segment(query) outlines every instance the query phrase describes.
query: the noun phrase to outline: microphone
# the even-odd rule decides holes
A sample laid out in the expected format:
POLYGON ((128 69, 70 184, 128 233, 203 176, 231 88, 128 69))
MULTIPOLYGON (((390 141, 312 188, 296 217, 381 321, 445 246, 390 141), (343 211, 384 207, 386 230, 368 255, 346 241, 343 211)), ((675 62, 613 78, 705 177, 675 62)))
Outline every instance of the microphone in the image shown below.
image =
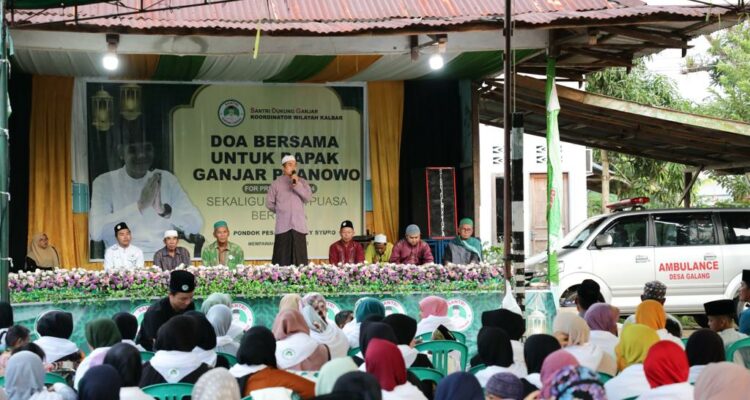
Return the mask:
POLYGON ((292 170, 291 175, 292 184, 295 185, 297 182, 296 174, 296 170, 292 170))

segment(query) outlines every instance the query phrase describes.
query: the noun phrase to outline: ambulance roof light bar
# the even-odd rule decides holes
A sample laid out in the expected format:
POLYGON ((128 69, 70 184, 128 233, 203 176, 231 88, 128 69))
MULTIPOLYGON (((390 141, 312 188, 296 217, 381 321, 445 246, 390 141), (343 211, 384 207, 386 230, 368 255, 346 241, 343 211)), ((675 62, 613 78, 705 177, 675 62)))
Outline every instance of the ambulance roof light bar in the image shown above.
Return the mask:
POLYGON ((607 208, 614 212, 618 211, 633 210, 637 210, 644 209, 644 205, 650 202, 650 197, 638 197, 624 200, 606 205, 607 208))

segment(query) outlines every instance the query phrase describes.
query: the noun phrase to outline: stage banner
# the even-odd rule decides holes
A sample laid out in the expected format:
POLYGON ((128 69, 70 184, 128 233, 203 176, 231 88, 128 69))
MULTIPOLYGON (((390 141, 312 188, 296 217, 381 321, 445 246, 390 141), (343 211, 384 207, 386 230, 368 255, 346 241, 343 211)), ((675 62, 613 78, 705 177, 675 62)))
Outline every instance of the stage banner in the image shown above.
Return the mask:
POLYGON ((164 230, 175 229, 180 233, 181 245, 188 248, 194 258, 200 258, 200 249, 214 241, 213 224, 220 219, 228 222, 231 241, 241 246, 247 260, 270 260, 273 248, 275 216, 264 206, 268 186, 281 174, 281 158, 290 153, 298 160, 298 176, 309 180, 314 198, 305 206, 308 225, 308 253, 310 258, 326 259, 329 245, 338 239, 338 226, 343 219, 353 220, 356 232, 364 232, 364 140, 366 133, 364 85, 309 85, 118 83, 89 81, 86 88, 88 111, 88 157, 91 199, 89 226, 92 260, 102 259, 106 248, 115 244, 114 225, 125 221, 132 232, 132 243, 142 249, 148 261, 162 247, 164 230))

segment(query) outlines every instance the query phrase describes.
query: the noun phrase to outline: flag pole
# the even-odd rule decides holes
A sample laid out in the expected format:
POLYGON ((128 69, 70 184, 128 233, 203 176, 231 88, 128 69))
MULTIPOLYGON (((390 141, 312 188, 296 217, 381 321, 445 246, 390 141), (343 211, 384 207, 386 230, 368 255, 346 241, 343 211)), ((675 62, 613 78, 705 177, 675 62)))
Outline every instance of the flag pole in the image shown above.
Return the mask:
POLYGON ((512 0, 505 0, 504 26, 503 31, 505 41, 503 77, 504 75, 503 96, 504 107, 503 120, 504 133, 503 156, 504 167, 503 182, 503 249, 504 277, 506 281, 506 286, 505 291, 513 290, 508 283, 512 277, 511 270, 512 263, 511 250, 512 227, 511 176, 511 133, 512 129, 511 125, 511 88, 512 84, 511 61, 511 40, 512 0))
POLYGON ((560 151, 560 142, 558 124, 558 116, 560 107, 555 86, 556 62, 555 57, 548 57, 547 64, 546 96, 547 128, 547 223, 547 228, 548 239, 547 243, 548 279, 552 291, 556 294, 556 289, 559 283, 559 267, 557 257, 557 249, 558 243, 562 237, 562 177, 560 151))

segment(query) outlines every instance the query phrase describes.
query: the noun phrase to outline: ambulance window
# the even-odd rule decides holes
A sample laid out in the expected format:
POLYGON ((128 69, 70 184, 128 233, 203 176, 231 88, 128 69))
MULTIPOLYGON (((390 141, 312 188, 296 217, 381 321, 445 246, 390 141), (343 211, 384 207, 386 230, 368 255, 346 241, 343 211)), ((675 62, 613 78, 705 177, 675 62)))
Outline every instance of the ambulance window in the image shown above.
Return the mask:
POLYGON ((638 216, 636 217, 631 217, 618 219, 615 223, 607 228, 603 233, 611 235, 613 240, 612 248, 634 247, 642 247, 647 245, 647 216, 638 216))
POLYGON ((746 244, 750 243, 750 213, 744 212, 722 212, 721 215, 726 243, 731 244, 746 244))
POLYGON ((655 226, 658 246, 681 246, 710 245, 717 244, 717 240, 711 213, 698 213, 696 214, 658 214, 654 215, 655 226))

